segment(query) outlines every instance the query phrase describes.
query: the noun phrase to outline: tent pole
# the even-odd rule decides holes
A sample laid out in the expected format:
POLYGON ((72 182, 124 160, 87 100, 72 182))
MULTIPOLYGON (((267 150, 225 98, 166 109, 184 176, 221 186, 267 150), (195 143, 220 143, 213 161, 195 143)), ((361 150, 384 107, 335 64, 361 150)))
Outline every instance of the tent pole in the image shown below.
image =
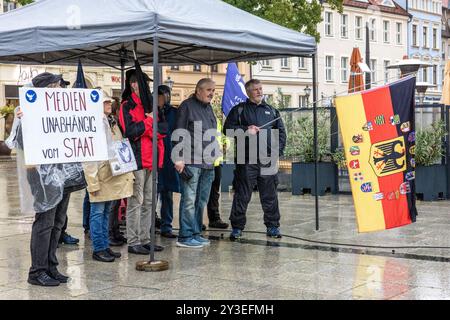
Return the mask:
POLYGON ((315 169, 315 182, 314 186, 315 196, 315 207, 316 231, 320 230, 319 229, 319 210, 318 179, 318 136, 317 127, 318 123, 317 118, 317 80, 316 59, 316 53, 312 55, 312 61, 313 83, 312 85, 313 89, 313 107, 314 129, 314 147, 315 169))
POLYGON ((121 65, 121 91, 123 94, 123 92, 125 88, 125 59, 121 59, 120 61, 121 65))
POLYGON ((157 139, 158 117, 158 87, 160 82, 159 65, 159 39, 155 36, 153 43, 153 71, 154 75, 153 80, 153 134, 152 149, 153 153, 152 158, 152 211, 151 234, 151 243, 150 262, 154 261, 155 230, 155 221, 157 198, 157 174, 158 168, 157 139))
POLYGON ((154 256, 155 248, 155 221, 157 201, 157 185, 158 163, 157 137, 158 131, 158 88, 160 80, 159 67, 159 39, 156 35, 153 39, 153 95, 152 93, 153 101, 153 128, 152 151, 152 190, 151 227, 150 261, 136 262, 136 269, 139 271, 147 271, 151 272, 164 271, 169 269, 169 265, 168 261, 160 260, 156 261, 154 256))

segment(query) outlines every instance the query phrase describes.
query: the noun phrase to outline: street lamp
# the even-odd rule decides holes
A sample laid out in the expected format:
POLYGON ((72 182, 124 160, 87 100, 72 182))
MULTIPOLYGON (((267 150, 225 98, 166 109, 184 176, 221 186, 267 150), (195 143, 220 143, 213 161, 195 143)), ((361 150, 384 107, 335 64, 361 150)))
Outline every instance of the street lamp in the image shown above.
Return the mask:
POLYGON ((311 92, 311 88, 309 88, 308 84, 304 89, 306 99, 307 105, 308 107, 309 105, 309 99, 311 92))
POLYGON ((164 82, 166 86, 167 85, 170 89, 171 90, 172 90, 174 83, 175 82, 171 79, 170 75, 167 80, 164 82))

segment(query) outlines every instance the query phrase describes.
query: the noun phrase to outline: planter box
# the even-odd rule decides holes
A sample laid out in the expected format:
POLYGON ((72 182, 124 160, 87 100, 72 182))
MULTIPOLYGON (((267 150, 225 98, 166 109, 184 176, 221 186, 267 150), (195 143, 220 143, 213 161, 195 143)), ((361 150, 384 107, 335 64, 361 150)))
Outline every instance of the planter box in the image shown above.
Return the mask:
MULTIPOLYGON (((292 195, 302 195, 307 192, 310 192, 315 197, 315 174, 314 163, 306 163, 294 162, 292 165, 292 195)), ((324 196, 328 189, 333 194, 337 194, 338 190, 337 169, 335 164, 322 162, 318 164, 318 177, 319 181, 318 192, 318 196, 324 196)))
POLYGON ((416 169, 416 194, 421 196, 423 199, 423 201, 434 201, 440 198, 446 198, 447 188, 447 180, 446 165, 434 165, 432 166, 418 166, 416 169))

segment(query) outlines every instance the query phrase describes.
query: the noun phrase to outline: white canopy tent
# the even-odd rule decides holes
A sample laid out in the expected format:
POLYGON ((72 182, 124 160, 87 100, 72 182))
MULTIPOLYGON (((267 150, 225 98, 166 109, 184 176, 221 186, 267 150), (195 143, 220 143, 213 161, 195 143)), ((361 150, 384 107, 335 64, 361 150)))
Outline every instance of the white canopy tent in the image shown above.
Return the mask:
MULTIPOLYGON (((29 5, 0 15, 0 63, 74 65, 80 60, 86 66, 99 66, 103 65, 122 70, 122 77, 127 64, 131 65, 134 58, 133 48, 141 64, 153 64, 154 72, 153 92, 156 92, 161 79, 158 70, 161 65, 203 64, 212 65, 233 61, 245 61, 289 56, 308 57, 312 58, 313 72, 313 100, 317 101, 316 68, 316 43, 313 37, 285 28, 257 17, 218 0, 41 0, 29 5)), ((156 210, 156 174, 153 174, 153 214, 156 210)), ((157 115, 154 107, 154 145, 156 145, 157 115)), ((316 227, 318 230, 318 199, 316 195, 316 227)), ((153 162, 156 168, 157 148, 154 147, 153 162)), ((316 103, 314 105, 315 132, 317 128, 316 103)), ((153 95, 153 105, 157 105, 157 95, 153 95)), ((152 243, 154 243, 154 222, 152 228, 152 243)), ((316 164, 316 187, 318 177, 316 164)), ((153 262, 153 247, 150 254, 153 262)))

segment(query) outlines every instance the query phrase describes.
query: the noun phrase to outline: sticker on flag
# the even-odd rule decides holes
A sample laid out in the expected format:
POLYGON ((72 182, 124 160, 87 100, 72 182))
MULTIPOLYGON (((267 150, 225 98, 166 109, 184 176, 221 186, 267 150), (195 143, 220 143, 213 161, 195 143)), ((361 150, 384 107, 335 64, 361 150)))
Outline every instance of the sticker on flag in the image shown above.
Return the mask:
POLYGON ((414 163, 413 156, 415 143, 414 126, 415 77, 406 77, 398 81, 381 87, 336 98, 335 103, 347 159, 350 169, 358 169, 366 183, 362 183, 353 173, 350 180, 353 196, 358 227, 358 232, 371 232, 395 228, 410 224, 416 221, 417 212, 414 193, 415 187, 414 183, 415 175, 413 167, 414 163), (361 128, 361 124, 365 124, 363 128, 364 133, 355 135, 361 128), (376 127, 370 130, 369 123, 376 123, 376 127), (355 155, 359 155, 357 160, 351 160, 355 155), (354 148, 358 142, 358 153, 354 148), (385 125, 388 120, 391 125, 385 125))

